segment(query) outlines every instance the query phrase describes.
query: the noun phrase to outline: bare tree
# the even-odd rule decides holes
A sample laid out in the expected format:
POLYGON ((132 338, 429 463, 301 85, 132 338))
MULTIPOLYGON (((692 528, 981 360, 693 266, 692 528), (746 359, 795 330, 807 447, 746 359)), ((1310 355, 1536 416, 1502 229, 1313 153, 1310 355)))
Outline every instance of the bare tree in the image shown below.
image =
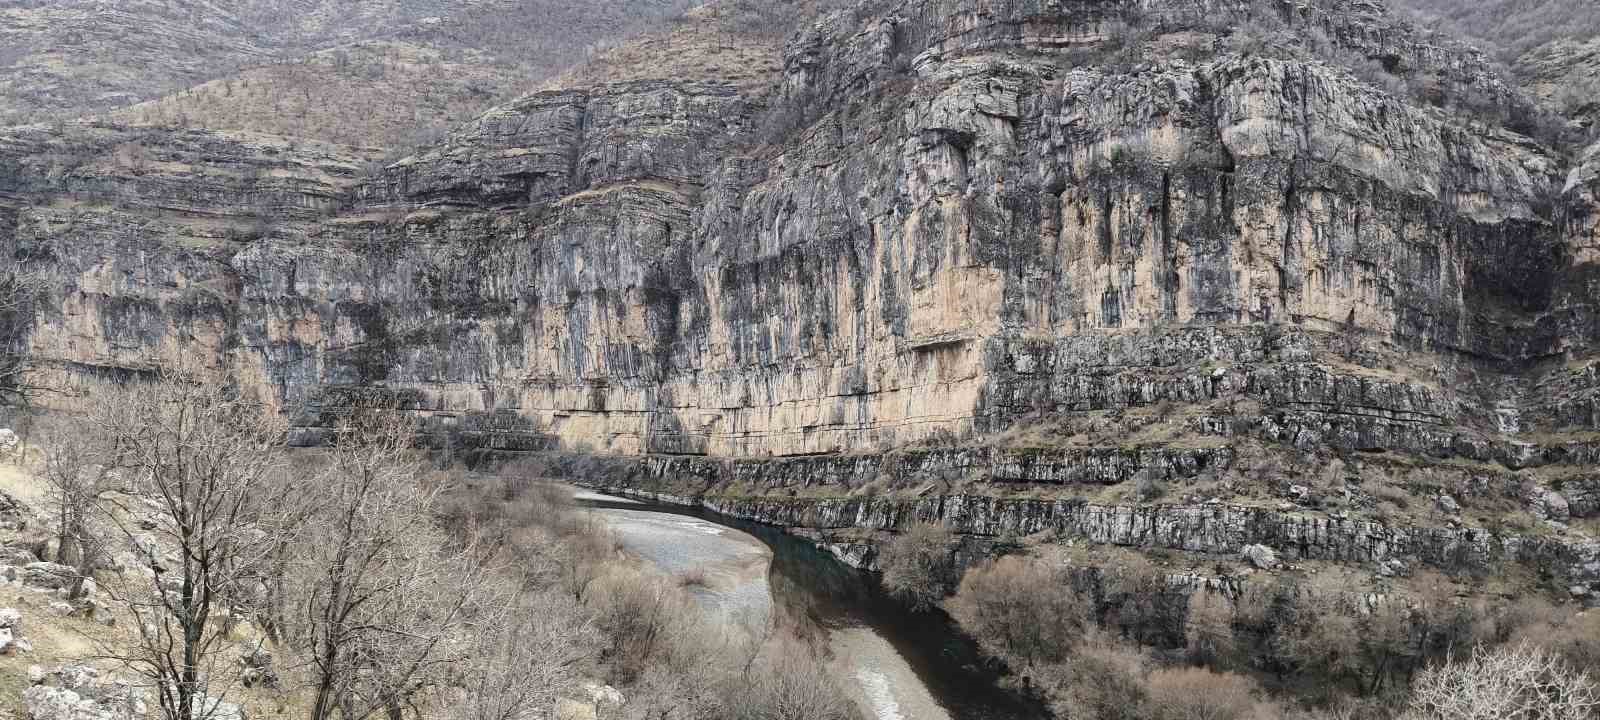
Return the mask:
POLYGON ((104 434, 90 431, 81 418, 55 418, 43 426, 41 447, 43 462, 39 473, 49 486, 49 503, 54 514, 58 543, 54 562, 74 567, 78 573, 70 593, 73 598, 81 597, 85 578, 89 577, 104 551, 107 536, 90 525, 104 505, 108 493, 121 487, 116 448, 104 434))
POLYGON ((24 401, 30 392, 37 389, 26 384, 25 379, 29 367, 28 356, 22 340, 32 321, 32 315, 40 286, 37 277, 14 270, 0 272, 0 403, 11 403, 24 401))
POLYGON ((1524 645, 1491 649, 1479 647, 1470 658, 1429 669, 1419 674, 1413 682, 1410 707, 1403 720, 1592 720, 1600 708, 1600 689, 1584 672, 1571 668, 1557 656, 1534 646, 1524 645))
POLYGON ((311 720, 361 720, 381 711, 398 720, 417 693, 439 681, 450 665, 466 661, 470 645, 461 641, 472 609, 486 588, 487 569, 471 547, 452 546, 432 515, 437 491, 424 486, 418 472, 422 466, 413 455, 413 434, 408 419, 398 412, 362 412, 340 424, 326 470, 318 478, 318 511, 301 529, 290 586, 300 591, 290 618, 298 625, 289 638, 309 655, 314 695, 311 720))
POLYGON ((240 564, 239 575, 246 606, 256 624, 273 643, 286 643, 285 628, 291 624, 287 617, 295 600, 288 584, 297 579, 291 571, 298 556, 302 529, 319 510, 323 458, 309 452, 299 454, 290 454, 284 463, 265 479, 262 492, 257 493, 246 514, 246 521, 255 528, 258 539, 253 553, 240 564))
POLYGON ((149 681, 157 692, 165 720, 204 720, 219 712, 226 689, 227 626, 220 618, 238 592, 238 572, 260 539, 244 522, 244 512, 280 459, 284 431, 277 414, 240 395, 215 373, 182 369, 162 372, 156 381, 104 392, 94 402, 88 431, 100 433, 117 451, 111 464, 128 474, 137 493, 134 499, 111 497, 102 508, 108 521, 132 544, 148 544, 147 531, 161 554, 152 551, 152 574, 107 589, 138 618, 136 643, 106 652, 149 681))

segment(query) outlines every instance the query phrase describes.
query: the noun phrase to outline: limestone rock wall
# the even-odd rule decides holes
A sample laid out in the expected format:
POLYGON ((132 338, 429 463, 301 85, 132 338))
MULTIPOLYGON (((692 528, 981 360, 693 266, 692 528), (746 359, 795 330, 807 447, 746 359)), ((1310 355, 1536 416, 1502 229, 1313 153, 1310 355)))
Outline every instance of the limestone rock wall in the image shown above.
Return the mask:
MULTIPOLYGON (((1038 416, 1177 404, 1197 436, 1265 436, 1289 445, 1455 456, 1514 465, 1552 452, 1517 433, 1594 427, 1592 370, 1583 365, 1596 331, 1588 288, 1594 174, 1513 133, 1404 102, 1330 65, 1215 52, 1130 65, 1095 62, 1125 4, 1058 0, 906 0, 829 16, 768 57, 782 72, 743 78, 663 76, 543 91, 488 112, 438 145, 373 173, 369 151, 233 135, 79 124, 6 130, 0 140, 0 249, 49 278, 52 296, 23 342, 59 384, 152 367, 162 354, 184 353, 229 366, 295 413, 307 443, 362 389, 400 395, 438 431, 474 446, 747 457, 833 455, 1006 430, 1038 416)), ((1312 5, 1303 9, 1345 45, 1507 94, 1479 55, 1452 45, 1400 40, 1375 4, 1312 5)), ((1199 5, 1141 2, 1157 22, 1179 27, 1199 5)), ((1051 482, 1058 470, 1015 472, 1051 482)))
MULTIPOLYGON (((1171 550, 1214 556, 1237 556, 1249 545, 1265 545, 1292 561, 1325 561, 1375 567, 1394 562, 1405 568, 1418 564, 1450 572, 1495 572, 1514 565, 1532 569, 1544 582, 1582 597, 1600 591, 1600 542, 1584 536, 1529 533, 1462 526, 1401 525, 1305 512, 1297 508, 1271 508, 1223 503, 1135 505, 1089 502, 1079 497, 1056 499, 932 493, 914 497, 870 494, 847 497, 782 497, 727 494, 727 484, 700 496, 679 494, 686 476, 658 463, 614 462, 601 473, 588 472, 570 479, 608 492, 628 494, 674 504, 699 506, 731 517, 794 529, 859 567, 873 567, 880 538, 919 522, 938 523, 976 541, 1050 533, 1099 545, 1171 550)), ((781 483, 786 463, 767 463, 770 482, 781 483)), ((730 477, 712 471, 697 478, 714 483, 730 477)), ((737 468, 732 475, 749 477, 754 468, 737 468)))

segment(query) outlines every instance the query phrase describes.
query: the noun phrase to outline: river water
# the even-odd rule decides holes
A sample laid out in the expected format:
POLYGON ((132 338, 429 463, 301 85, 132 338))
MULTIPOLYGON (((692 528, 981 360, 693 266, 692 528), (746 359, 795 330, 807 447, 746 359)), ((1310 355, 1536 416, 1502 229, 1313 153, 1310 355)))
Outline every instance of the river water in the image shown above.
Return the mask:
POLYGON ((728 621, 758 627, 776 611, 826 634, 830 671, 867 717, 877 720, 1015 720, 1048 716, 1040 707, 1000 687, 997 671, 983 663, 974 643, 941 612, 914 613, 883 592, 873 575, 853 569, 806 542, 774 528, 720 516, 701 509, 645 503, 579 491, 574 497, 605 519, 627 551, 678 577, 693 573, 704 579, 690 586, 710 611, 722 613, 728 621))

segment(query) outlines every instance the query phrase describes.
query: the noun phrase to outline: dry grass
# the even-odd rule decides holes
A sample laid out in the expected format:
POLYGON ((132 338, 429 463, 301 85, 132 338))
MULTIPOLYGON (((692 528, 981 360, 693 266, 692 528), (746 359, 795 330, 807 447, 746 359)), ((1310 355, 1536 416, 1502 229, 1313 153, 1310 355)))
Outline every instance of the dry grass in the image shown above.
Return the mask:
POLYGON ((540 89, 555 89, 595 84, 659 80, 682 81, 686 78, 703 78, 747 89, 767 86, 782 69, 781 41, 775 38, 762 38, 736 32, 731 25, 737 20, 715 2, 691 11, 669 31, 641 38, 590 58, 586 62, 543 84, 540 89))
POLYGON ((324 51, 291 63, 265 65, 118 111, 112 117, 134 124, 191 127, 282 135, 356 146, 401 147, 429 141, 527 87, 532 77, 528 69, 501 64, 473 51, 447 56, 437 49, 404 42, 377 41, 324 51))

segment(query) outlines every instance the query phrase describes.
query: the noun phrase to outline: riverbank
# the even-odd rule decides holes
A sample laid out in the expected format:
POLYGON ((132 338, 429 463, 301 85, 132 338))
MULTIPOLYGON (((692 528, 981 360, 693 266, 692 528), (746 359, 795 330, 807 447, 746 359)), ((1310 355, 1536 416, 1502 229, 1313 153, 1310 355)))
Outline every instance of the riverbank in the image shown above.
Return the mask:
MULTIPOLYGON (((821 638, 828 671, 865 716, 879 720, 986 720, 1043 717, 1042 711, 999 687, 998 677, 984 666, 975 645, 942 612, 913 613, 881 591, 875 578, 816 548, 808 539, 793 536, 774 528, 717 515, 685 498, 624 491, 630 504, 610 507, 605 512, 637 513, 641 507, 679 520, 657 522, 697 529, 691 546, 699 545, 707 532, 700 523, 709 523, 763 542, 771 551, 770 588, 776 611, 788 621, 809 624, 799 632, 821 638)), ((682 549, 645 551, 666 556, 666 570, 682 570, 682 549)), ((592 496, 617 498, 604 488, 588 491, 592 496)), ((665 539, 673 536, 658 531, 645 537, 665 539)))
POLYGON ((740 531, 690 517, 653 512, 644 503, 572 487, 572 498, 588 512, 600 517, 623 550, 632 557, 653 567, 686 591, 728 626, 758 633, 766 626, 772 614, 772 596, 767 577, 773 552, 758 539, 740 531))

